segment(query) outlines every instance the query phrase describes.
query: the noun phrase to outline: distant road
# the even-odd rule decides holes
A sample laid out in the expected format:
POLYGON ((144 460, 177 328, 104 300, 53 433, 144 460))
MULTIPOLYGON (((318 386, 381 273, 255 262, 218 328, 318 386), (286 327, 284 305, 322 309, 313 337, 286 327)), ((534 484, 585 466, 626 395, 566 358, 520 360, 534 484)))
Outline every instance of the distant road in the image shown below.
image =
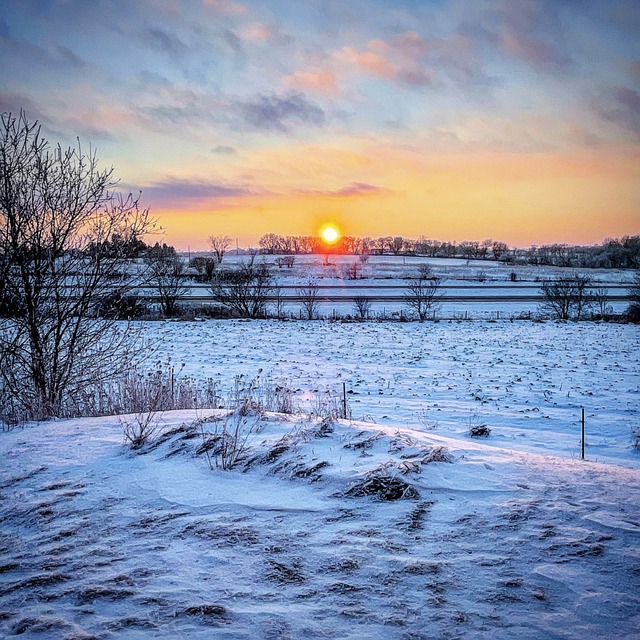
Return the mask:
MULTIPOLYGON (((522 286, 512 287, 496 285, 496 286, 458 286, 442 287, 440 303, 540 303, 543 299, 537 286, 522 286)), ((318 287, 317 301, 321 303, 353 303, 356 298, 365 298, 373 303, 406 303, 407 288, 395 286, 374 286, 360 287, 327 285, 318 287)), ((280 298, 283 302, 294 303, 301 303, 308 297, 300 294, 301 286, 280 286, 282 293, 280 298)), ((203 294, 197 292, 208 287, 191 287, 192 292, 179 297, 179 300, 202 303, 212 302, 214 299, 211 293, 203 294)), ((607 302, 628 302, 632 300, 624 287, 608 287, 607 302)), ((140 296, 152 302, 160 299, 149 288, 140 296)), ((276 300, 276 296, 270 295, 265 298, 272 302, 276 300)))

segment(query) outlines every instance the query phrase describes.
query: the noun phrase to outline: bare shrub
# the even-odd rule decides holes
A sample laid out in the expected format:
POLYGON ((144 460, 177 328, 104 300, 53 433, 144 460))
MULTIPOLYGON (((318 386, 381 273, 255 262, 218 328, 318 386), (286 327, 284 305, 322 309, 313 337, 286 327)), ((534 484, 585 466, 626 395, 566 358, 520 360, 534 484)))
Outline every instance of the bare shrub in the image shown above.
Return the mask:
POLYGON ((541 305, 541 311, 548 313, 560 320, 567 320, 574 318, 579 321, 592 303, 592 298, 589 291, 590 277, 576 272, 572 276, 544 280, 540 289, 544 301, 541 305))
POLYGON ((453 463, 453 458, 446 447, 442 446, 438 446, 440 447, 435 447, 428 452, 421 460, 422 464, 429 464, 434 462, 453 463))
POLYGON ((364 320, 369 316, 371 309, 371 303, 370 298, 366 297, 359 296, 354 298, 354 309, 357 315, 357 317, 364 320))
POLYGON ((149 411, 137 413, 130 418, 121 420, 125 444, 130 444, 131 448, 135 450, 140 448, 146 444, 158 430, 160 426, 155 410, 149 410, 149 411))
POLYGON ((628 307, 626 313, 626 317, 632 322, 636 323, 640 322, 640 270, 635 273, 634 281, 629 290, 629 294, 631 298, 631 302, 628 307))
POLYGON ((442 297, 441 286, 442 282, 440 278, 435 276, 429 264, 424 264, 419 266, 419 273, 417 277, 411 280, 405 295, 405 305, 416 314, 420 322, 426 320, 430 314, 434 315, 439 307, 439 302, 442 297))
POLYGON ((428 408, 424 408, 419 411, 417 417, 419 422, 424 429, 431 430, 437 429, 439 426, 439 422, 436 420, 431 418, 431 414, 428 408))
POLYGON ((203 445, 199 448, 200 453, 207 453, 210 469, 218 468, 224 470, 230 470, 247 460, 250 451, 249 440, 252 434, 258 433, 261 429, 262 413, 257 413, 250 416, 243 412, 242 406, 228 414, 220 421, 213 422, 213 430, 206 432, 202 428, 203 445))
POLYGON ((592 300, 596 308, 597 313, 601 316, 604 316, 612 312, 612 308, 609 304, 610 298, 608 288, 602 286, 593 290, 592 295, 592 300))
POLYGON ((286 297, 282 288, 280 285, 277 284, 272 287, 271 292, 271 296, 275 312, 276 318, 281 319, 285 316, 285 307, 286 297))
POLYGON ((295 256, 283 256, 276 259, 275 263, 279 268, 286 267, 290 269, 294 266, 295 262, 295 256))
POLYGON ((210 288, 213 298, 218 302, 231 310, 235 315, 245 318, 261 318, 266 316, 267 301, 271 291, 271 275, 268 267, 263 263, 256 264, 254 255, 249 260, 244 262, 238 268, 215 272, 215 276, 211 283, 210 288))
POLYGON ((307 320, 313 320, 318 318, 319 307, 318 300, 319 288, 317 282, 313 279, 309 279, 305 285, 297 290, 297 294, 301 301, 301 306, 307 320))
POLYGON ((163 251, 161 247, 157 252, 154 247, 144 259, 149 267, 149 282, 156 294, 160 305, 162 314, 166 317, 173 317, 176 313, 176 307, 178 299, 186 294, 188 290, 184 283, 184 262, 175 252, 163 251))
POLYGON ((491 434, 491 430, 485 422, 481 421, 477 416, 473 415, 468 420, 468 435, 472 437, 487 437, 491 434))
POLYGON ((344 399, 341 395, 329 389, 316 392, 313 398, 310 415, 326 420, 351 419, 352 415, 351 407, 347 404, 345 413, 344 399))
POLYGON ((343 268, 343 275, 345 279, 352 280, 356 280, 361 277, 362 263, 354 262, 347 265, 343 268))
POLYGON ((363 479, 355 483, 343 493, 347 497, 371 497, 379 501, 394 501, 402 499, 418 499, 420 496, 418 491, 412 486, 403 480, 389 473, 388 468, 384 465, 367 474, 363 479))

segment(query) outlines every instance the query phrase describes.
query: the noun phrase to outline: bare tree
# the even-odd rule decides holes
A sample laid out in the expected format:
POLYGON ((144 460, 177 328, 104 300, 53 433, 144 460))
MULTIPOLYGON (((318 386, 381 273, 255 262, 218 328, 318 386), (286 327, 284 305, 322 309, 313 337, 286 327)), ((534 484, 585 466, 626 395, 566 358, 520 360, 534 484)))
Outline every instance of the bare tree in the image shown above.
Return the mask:
POLYGON ((343 275, 345 279, 352 280, 356 280, 360 278, 362 269, 362 263, 354 262, 349 263, 343 267, 343 275))
POLYGON ((543 281, 540 291, 543 297, 543 302, 541 306, 541 310, 548 313, 561 320, 568 320, 574 317, 578 320, 582 318, 587 309, 592 305, 592 298, 589 289, 591 278, 583 274, 575 273, 570 276, 564 276, 543 281))
POLYGON ((198 256, 191 259, 191 263, 190 266, 194 268, 198 273, 197 279, 202 282, 209 282, 212 278, 217 264, 215 258, 200 256, 198 256))
POLYGON ((140 210, 137 197, 114 194, 113 169, 100 170, 95 152, 84 153, 79 142, 76 148, 52 147, 42 135, 38 122, 30 122, 23 112, 17 117, 3 113, 1 120, 0 145, 0 264, 4 293, 19 302, 22 312, 9 320, 0 320, 0 384, 5 401, 34 419, 73 414, 78 397, 130 366, 130 361, 121 355, 130 347, 131 333, 126 327, 115 326, 114 319, 100 317, 100 308, 106 298, 126 293, 142 277, 130 268, 128 249, 138 245, 134 240, 154 228, 147 210, 140 210), (129 240, 125 242, 111 242, 116 238, 129 240))
POLYGON ((231 243, 232 240, 230 236, 222 235, 211 235, 208 240, 214 255, 217 264, 221 263, 226 252, 231 243))
POLYGON ((271 296, 273 303, 275 311, 276 317, 281 320, 284 316, 285 303, 286 297, 282 288, 279 284, 275 284, 271 290, 271 296))
POLYGON ((283 256, 285 257, 280 257, 275 260, 275 264, 280 268, 285 266, 290 269, 294 266, 295 262, 295 256, 283 256))
POLYGON ((407 307, 416 313, 420 322, 426 320, 430 314, 435 314, 439 307, 439 303, 443 295, 441 290, 442 280, 434 274, 429 264, 424 264, 419 267, 419 276, 411 280, 405 295, 405 303, 407 307))
POLYGON ((149 283, 156 293, 161 307, 162 314, 166 317, 172 317, 175 313, 178 299, 186 294, 188 290, 184 283, 184 262, 175 252, 159 251, 152 249, 145 259, 149 267, 149 283))
POLYGON ((628 318, 633 322, 640 322, 640 270, 635 273, 634 281, 629 289, 629 293, 631 300, 626 313, 628 318))
POLYGON ((256 264, 254 255, 249 260, 242 263, 235 269, 216 272, 211 284, 210 289, 215 300, 225 306, 238 316, 246 318, 260 318, 266 315, 267 301, 272 289, 271 280, 271 274, 268 268, 264 263, 256 264))
POLYGON ((368 317, 371 309, 371 303, 370 298, 366 297, 359 296, 354 298, 354 309, 358 317, 359 318, 364 320, 368 317))
POLYGON ((610 298, 609 293, 609 289, 603 286, 601 286, 593 290, 592 297, 593 302, 596 306, 598 312, 600 316, 604 316, 609 313, 611 313, 612 309, 609 304, 610 298))
POLYGON ((319 288, 316 281, 310 278, 305 285, 297 290, 297 294, 301 301, 302 308, 305 314, 306 319, 310 320, 317 319, 319 310, 318 299, 319 288))

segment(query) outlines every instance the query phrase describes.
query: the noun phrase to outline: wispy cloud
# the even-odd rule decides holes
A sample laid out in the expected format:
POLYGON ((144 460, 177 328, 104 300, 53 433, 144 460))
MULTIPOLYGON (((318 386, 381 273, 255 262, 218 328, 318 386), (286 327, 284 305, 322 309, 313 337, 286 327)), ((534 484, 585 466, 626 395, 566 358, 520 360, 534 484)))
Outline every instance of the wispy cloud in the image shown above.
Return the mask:
POLYGON ((282 80, 285 85, 297 90, 307 91, 330 97, 336 97, 340 92, 336 76, 333 71, 327 70, 321 71, 298 71, 284 76, 282 80))
POLYGON ((141 34, 141 38, 144 43, 156 50, 171 56, 181 56, 188 50, 187 46, 182 42, 180 38, 164 29, 153 27, 144 30, 141 34))
POLYGON ((234 155, 238 152, 235 147, 228 145, 217 145, 211 150, 211 154, 225 156, 234 155))
POLYGON ((142 189, 143 195, 146 201, 159 208, 181 207, 206 204, 213 206, 218 201, 226 201, 258 195, 267 195, 266 191, 262 189, 239 184, 229 184, 222 182, 194 180, 174 178, 169 178, 165 180, 152 183, 142 189))
POLYGON ((626 131, 634 134, 636 138, 640 136, 640 93, 628 87, 616 87, 606 96, 600 99, 595 105, 595 111, 601 118, 618 126, 626 131))
POLYGON ((266 131, 288 132, 292 125, 301 124, 320 126, 326 122, 326 114, 322 109, 308 100, 302 93, 292 91, 281 95, 273 93, 261 94, 243 101, 238 101, 237 106, 241 114, 243 123, 250 128, 266 131))
POLYGON ((225 14, 234 16, 243 15, 248 12, 248 8, 244 5, 234 0, 202 0, 204 6, 222 14, 225 14))
POLYGON ((295 37, 283 29, 280 25, 274 24, 253 23, 245 27, 241 30, 240 35, 245 41, 249 42, 280 46, 290 45, 295 41, 295 37))
POLYGON ((298 190, 298 194, 318 197, 347 198, 365 196, 378 195, 389 190, 371 184, 360 182, 354 182, 335 190, 316 190, 312 189, 298 190))

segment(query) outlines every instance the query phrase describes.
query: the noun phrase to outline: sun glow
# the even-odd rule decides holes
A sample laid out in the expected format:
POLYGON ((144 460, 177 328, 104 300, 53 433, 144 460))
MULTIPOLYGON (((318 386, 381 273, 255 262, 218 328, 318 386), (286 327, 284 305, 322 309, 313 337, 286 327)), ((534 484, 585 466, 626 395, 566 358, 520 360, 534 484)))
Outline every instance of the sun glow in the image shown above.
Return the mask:
POLYGON ((333 244, 339 239, 340 235, 339 229, 333 225, 329 224, 324 226, 320 231, 320 235, 325 243, 329 244, 333 244))

